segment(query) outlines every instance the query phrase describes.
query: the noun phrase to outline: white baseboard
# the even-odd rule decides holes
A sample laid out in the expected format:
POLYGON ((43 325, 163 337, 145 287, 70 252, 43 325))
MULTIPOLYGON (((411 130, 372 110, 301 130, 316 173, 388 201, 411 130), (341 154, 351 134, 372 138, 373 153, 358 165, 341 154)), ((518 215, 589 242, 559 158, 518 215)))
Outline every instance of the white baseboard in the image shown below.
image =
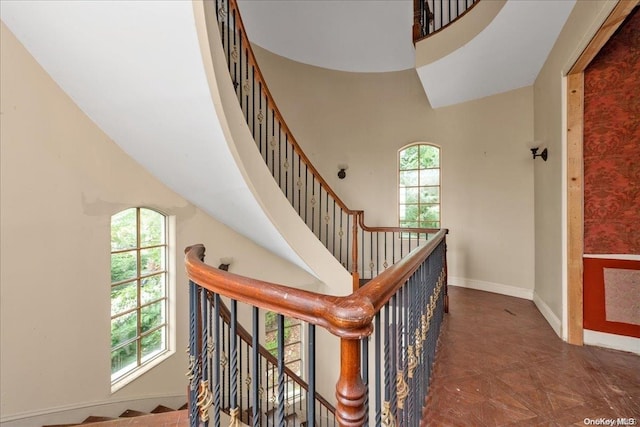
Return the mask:
POLYGON ((495 293, 529 300, 533 300, 533 289, 528 289, 507 285, 483 281, 458 277, 450 276, 448 283, 450 286, 454 286, 473 289, 495 293))
POLYGON ((168 407, 177 408, 187 402, 186 389, 183 395, 165 394, 158 394, 143 398, 126 398, 104 401, 95 401, 49 408, 42 410, 20 413, 0 418, 0 426, 5 427, 31 427, 41 425, 80 422, 91 415, 116 417, 127 409, 132 409, 147 412, 151 411, 158 405, 164 405, 168 407))
POLYGON ((631 337, 619 335, 584 329, 583 336, 584 344, 608 348, 640 354, 640 338, 631 337))
POLYGON ((558 336, 562 339, 562 324, 560 320, 546 303, 534 292, 533 301, 536 306, 540 312, 547 321, 558 336))

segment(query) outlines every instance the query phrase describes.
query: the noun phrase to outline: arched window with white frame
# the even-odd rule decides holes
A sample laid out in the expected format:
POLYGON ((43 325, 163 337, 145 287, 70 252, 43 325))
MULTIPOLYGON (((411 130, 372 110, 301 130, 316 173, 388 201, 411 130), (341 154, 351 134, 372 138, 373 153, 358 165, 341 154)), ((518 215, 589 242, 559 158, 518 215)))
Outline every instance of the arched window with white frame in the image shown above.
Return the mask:
POLYGON ((440 147, 426 143, 416 143, 404 147, 399 150, 398 158, 399 208, 399 226, 406 228, 440 228, 441 224, 440 208, 441 198, 441 184, 440 147))
POLYGON ((138 207, 126 209, 111 216, 111 282, 110 286, 111 304, 111 377, 112 385, 126 377, 130 377, 141 368, 169 351, 168 296, 168 254, 167 233, 168 219, 163 213, 150 209, 138 207))

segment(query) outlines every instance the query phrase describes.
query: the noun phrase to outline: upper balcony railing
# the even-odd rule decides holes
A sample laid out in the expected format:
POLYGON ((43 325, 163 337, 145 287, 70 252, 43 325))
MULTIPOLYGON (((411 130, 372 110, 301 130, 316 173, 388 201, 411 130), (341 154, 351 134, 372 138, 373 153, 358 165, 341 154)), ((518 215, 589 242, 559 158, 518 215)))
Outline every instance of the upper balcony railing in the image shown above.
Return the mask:
POLYGON ((254 55, 243 24, 236 0, 216 0, 215 4, 218 25, 230 75, 244 116, 263 160, 288 201, 301 218, 336 259, 353 275, 355 288, 359 283, 359 279, 370 279, 398 261, 416 247, 424 244, 438 229, 388 227, 369 227, 365 225, 363 211, 350 209, 330 187, 304 153, 288 126, 274 101, 254 55))
POLYGON ((443 29, 468 12, 476 4, 481 0, 414 0, 413 39, 414 43, 431 35, 443 29))

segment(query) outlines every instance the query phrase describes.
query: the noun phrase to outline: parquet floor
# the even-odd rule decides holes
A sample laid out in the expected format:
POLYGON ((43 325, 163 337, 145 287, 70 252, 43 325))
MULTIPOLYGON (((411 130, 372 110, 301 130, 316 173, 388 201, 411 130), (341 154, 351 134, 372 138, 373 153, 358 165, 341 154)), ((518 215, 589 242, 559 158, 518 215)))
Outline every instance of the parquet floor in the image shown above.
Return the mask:
POLYGON ((445 427, 450 426, 584 426, 601 419, 614 419, 613 425, 625 425, 620 419, 628 418, 627 425, 640 425, 640 355, 587 346, 581 347, 566 344, 559 339, 531 301, 468 289, 449 287, 450 311, 443 324, 426 411, 429 426, 445 427))

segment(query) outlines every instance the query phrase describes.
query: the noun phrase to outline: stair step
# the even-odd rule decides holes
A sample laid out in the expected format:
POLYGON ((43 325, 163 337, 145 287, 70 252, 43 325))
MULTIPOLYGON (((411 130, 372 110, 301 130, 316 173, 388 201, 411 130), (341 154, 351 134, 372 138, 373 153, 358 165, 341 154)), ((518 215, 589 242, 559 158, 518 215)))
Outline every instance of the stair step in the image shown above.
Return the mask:
POLYGON ((140 416, 149 415, 149 413, 148 412, 144 412, 128 409, 121 414, 120 413, 120 417, 127 418, 132 417, 136 417, 140 416))
POLYGON ((113 417, 97 416, 88 416, 81 424, 93 423, 98 422, 109 421, 117 419, 118 418, 113 417))
POLYGON ((175 411, 174 410, 174 409, 167 407, 163 405, 159 405, 150 412, 154 414, 160 413, 171 412, 175 411))
POLYGON ((177 409, 179 410, 183 410, 188 409, 188 403, 186 403, 179 408, 177 409))

